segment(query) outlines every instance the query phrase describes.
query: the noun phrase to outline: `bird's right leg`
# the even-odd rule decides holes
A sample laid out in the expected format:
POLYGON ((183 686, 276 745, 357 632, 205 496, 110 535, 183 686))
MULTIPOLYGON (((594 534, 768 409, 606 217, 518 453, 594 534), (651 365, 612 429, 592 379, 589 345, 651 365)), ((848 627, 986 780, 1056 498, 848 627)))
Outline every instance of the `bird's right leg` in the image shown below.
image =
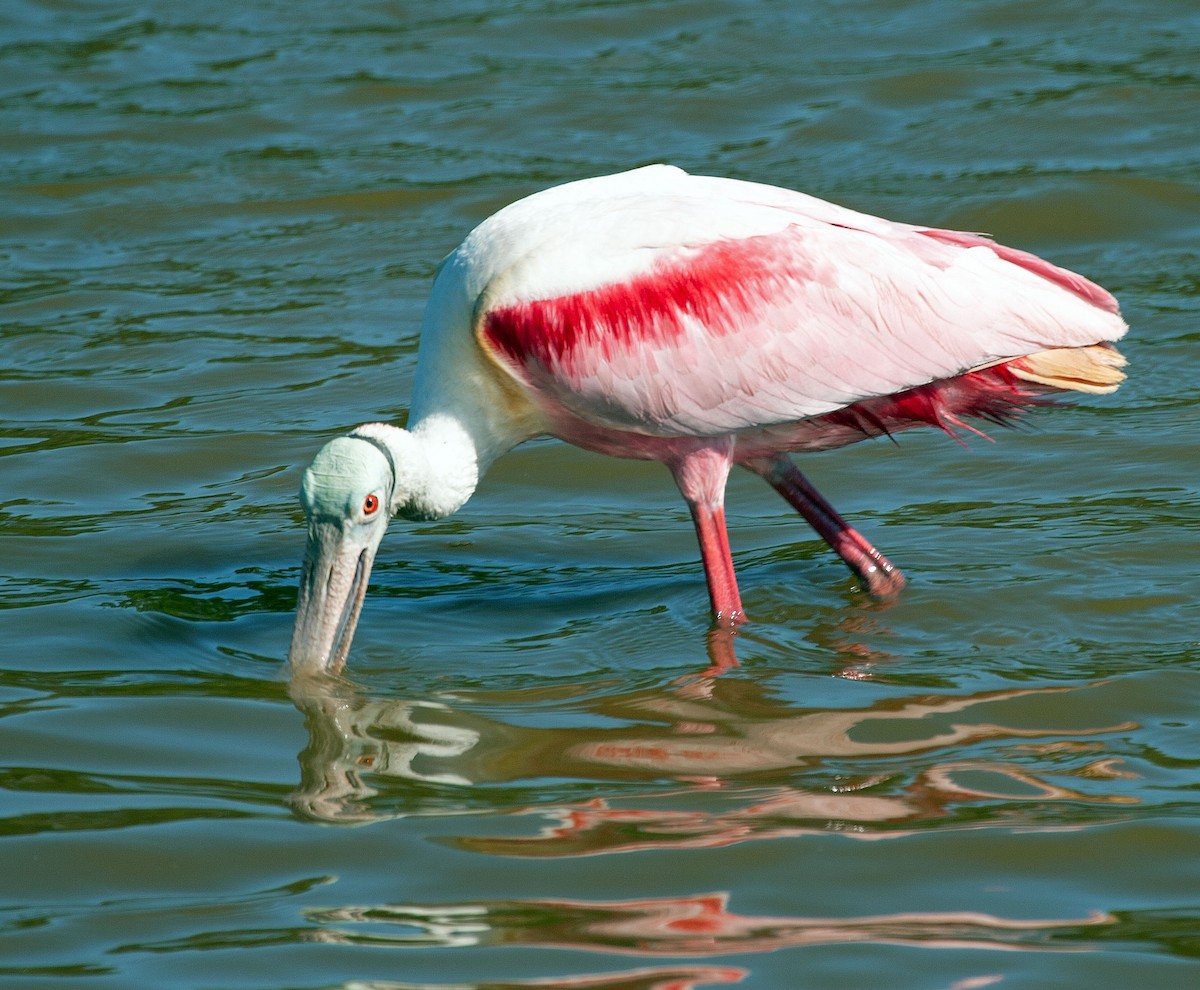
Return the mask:
POLYGON ((860 579, 869 593, 876 597, 884 598, 897 595, 906 583, 903 573, 845 520, 796 467, 789 457, 782 456, 741 462, 743 466, 760 475, 794 507, 860 579))
POLYGON ((668 465, 689 508, 696 530, 713 613, 718 626, 732 627, 742 621, 744 617, 728 540, 723 503, 725 486, 731 464, 730 449, 723 447, 706 447, 687 453, 668 465))

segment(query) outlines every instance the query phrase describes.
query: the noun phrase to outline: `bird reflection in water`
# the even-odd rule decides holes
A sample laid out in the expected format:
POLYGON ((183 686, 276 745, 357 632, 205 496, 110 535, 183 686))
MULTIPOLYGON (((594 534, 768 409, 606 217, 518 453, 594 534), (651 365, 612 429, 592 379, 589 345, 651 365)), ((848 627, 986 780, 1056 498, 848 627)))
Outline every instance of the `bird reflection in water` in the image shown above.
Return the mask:
POLYGON ((357 990, 540 990, 648 990, 697 990, 702 986, 737 983, 750 974, 740 967, 696 965, 672 966, 641 968, 614 973, 511 980, 489 980, 477 983, 431 984, 399 983, 391 981, 355 981, 353 987, 357 990))
MULTIPOLYGON (((653 847, 698 847, 835 830, 872 837, 901 833, 936 819, 953 819, 957 805, 994 800, 1010 813, 1014 801, 1052 819, 1046 807, 1062 801, 1107 805, 1136 802, 1132 796, 1093 793, 1041 779, 1028 767, 1041 748, 1056 757, 1055 776, 1114 777, 1124 774, 1093 736, 1137 727, 1131 723, 1084 727, 1033 724, 1047 696, 1061 696, 1106 687, 1017 689, 968 695, 932 694, 882 700, 866 708, 813 710, 789 707, 749 679, 699 677, 663 687, 593 697, 561 706, 579 712, 580 727, 511 725, 474 709, 475 702, 373 698, 344 680, 294 678, 292 698, 305 717, 311 741, 300 756, 301 782, 290 803, 299 817, 331 823, 359 824, 406 814, 450 814, 466 811, 538 817, 543 827, 526 837, 461 837, 455 843, 485 853, 533 856, 583 855, 653 847), (504 807, 502 784, 541 778, 654 784, 653 789, 576 802, 504 807), (973 758, 963 748, 991 744, 988 756, 973 758), (1062 757, 1066 750, 1085 765, 1065 770, 1062 757), (1012 724, 992 722, 1000 710, 1012 724), (1017 751, 1016 740, 1032 740, 1017 751)), ((523 697, 510 693, 489 699, 510 708, 523 697)), ((545 703, 541 694, 523 698, 528 705, 545 703)))
POLYGON ((693 957, 769 952, 799 946, 872 942, 941 948, 1082 950, 1104 928, 1118 924, 1118 917, 1098 910, 1081 917, 1054 919, 1007 919, 981 912, 944 911, 912 912, 850 917, 748 916, 728 911, 728 894, 716 894, 617 901, 593 901, 558 899, 518 899, 449 905, 385 905, 309 911, 307 919, 318 927, 307 936, 321 942, 399 947, 518 945, 629 954, 693 957))

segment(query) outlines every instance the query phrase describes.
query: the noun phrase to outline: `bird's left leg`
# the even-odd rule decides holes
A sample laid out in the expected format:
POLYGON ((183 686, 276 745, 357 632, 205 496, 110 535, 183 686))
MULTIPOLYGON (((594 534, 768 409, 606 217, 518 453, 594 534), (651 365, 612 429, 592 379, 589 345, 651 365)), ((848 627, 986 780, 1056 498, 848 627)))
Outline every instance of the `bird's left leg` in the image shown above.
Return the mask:
POLYGON ((716 446, 707 446, 685 453, 667 464, 691 512, 698 539, 714 617, 719 625, 731 627, 742 621, 744 617, 728 540, 723 503, 725 487, 731 465, 732 443, 716 446))
POLYGON ((898 593, 906 583, 902 572, 845 520, 795 466, 788 456, 741 461, 744 467, 760 475, 795 508, 861 580, 870 594, 881 598, 890 597, 898 593))

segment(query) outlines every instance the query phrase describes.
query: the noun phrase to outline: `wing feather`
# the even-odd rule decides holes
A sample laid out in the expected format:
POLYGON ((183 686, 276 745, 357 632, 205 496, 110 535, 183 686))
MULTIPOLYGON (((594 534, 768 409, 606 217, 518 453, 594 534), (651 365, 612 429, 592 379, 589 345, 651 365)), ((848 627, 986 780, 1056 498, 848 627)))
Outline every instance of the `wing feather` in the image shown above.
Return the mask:
POLYGON ((734 180, 694 177, 664 166, 566 185, 523 200, 481 225, 460 248, 477 301, 475 332, 481 346, 546 405, 594 424, 658 435, 709 435, 784 423, 827 413, 867 398, 888 395, 995 362, 1053 348, 1076 347, 1119 338, 1125 330, 1111 295, 1080 276, 976 235, 913 227, 866 216, 801 194, 734 180))

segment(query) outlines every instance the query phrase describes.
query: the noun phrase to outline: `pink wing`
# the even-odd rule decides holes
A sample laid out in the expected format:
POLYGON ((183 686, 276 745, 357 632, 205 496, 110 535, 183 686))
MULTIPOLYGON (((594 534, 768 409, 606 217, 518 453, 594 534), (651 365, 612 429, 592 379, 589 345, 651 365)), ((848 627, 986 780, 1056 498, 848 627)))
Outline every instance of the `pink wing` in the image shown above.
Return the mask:
POLYGON ((588 422, 655 435, 711 435, 794 421, 955 375, 987 363, 1040 350, 1117 339, 1126 331, 1112 296, 1085 279, 1035 257, 969 234, 896 225, 787 190, 654 168, 571 184, 525 199, 479 227, 458 251, 478 295, 477 338, 551 412, 565 411, 588 422))

